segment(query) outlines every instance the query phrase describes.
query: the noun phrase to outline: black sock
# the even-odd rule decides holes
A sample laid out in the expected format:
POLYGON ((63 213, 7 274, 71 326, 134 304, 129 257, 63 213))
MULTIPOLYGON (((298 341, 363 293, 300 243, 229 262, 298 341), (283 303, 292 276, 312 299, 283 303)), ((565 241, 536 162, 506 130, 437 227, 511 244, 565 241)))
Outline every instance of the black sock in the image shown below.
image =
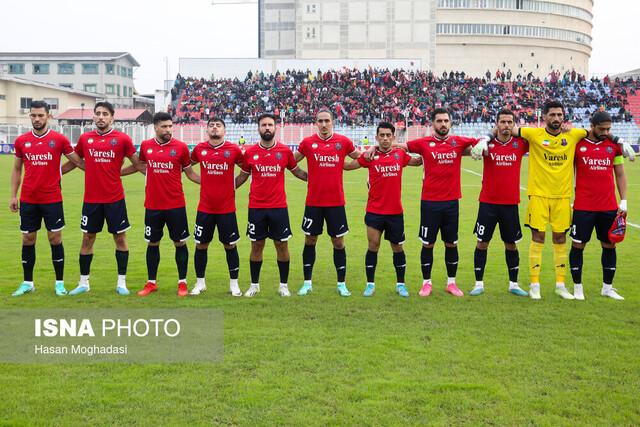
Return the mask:
POLYGON ((290 266, 290 261, 281 261, 277 261, 278 266, 280 279, 280 283, 284 284, 288 283, 289 270, 290 266))
POLYGON ((58 281, 62 281, 64 276, 64 248, 62 243, 56 245, 51 245, 51 251, 52 261, 55 273, 56 279, 58 281))
POLYGON ((230 278, 231 279, 238 279, 239 271, 239 257, 237 247, 230 249, 225 249, 227 262, 230 278))
POLYGON ((397 283, 404 283, 405 279, 406 263, 406 257, 404 251, 400 251, 402 252, 393 253, 393 263, 396 271, 397 283))
POLYGON ((333 253, 334 265, 336 269, 337 277, 337 281, 340 283, 345 281, 346 273, 346 248, 338 249, 334 248, 333 253))
POLYGON ((505 250, 505 256, 506 262, 508 269, 509 280, 512 282, 517 283, 518 279, 519 267, 519 253, 517 249, 515 250, 505 250))
POLYGON ((175 259, 177 267, 178 273, 178 280, 185 280, 187 276, 188 264, 188 249, 185 243, 185 245, 175 247, 175 259))
POLYGON ((617 257, 615 248, 602 248, 601 262, 603 269, 603 283, 608 285, 612 285, 616 270, 617 257))
POLYGON ((160 253, 159 246, 155 246, 147 245, 146 259, 148 275, 148 280, 156 280, 158 268, 160 260, 160 253))
POLYGON ((22 261, 24 280, 28 282, 33 282, 33 272, 36 258, 35 245, 28 246, 22 245, 22 261))
POLYGON ((208 249, 197 249, 196 247, 194 257, 194 263, 196 278, 204 278, 207 264, 208 256, 208 249))
POLYGON ((127 271, 128 261, 129 255, 129 251, 124 251, 116 250, 115 253, 116 258, 117 262, 117 267, 118 275, 126 275, 127 271))
POLYGON ((373 283, 375 280, 375 273, 377 262, 377 252, 372 252, 374 251, 367 250, 365 257, 365 267, 367 282, 373 283))
POLYGON ((582 283, 583 255, 584 248, 577 248, 572 246, 569 253, 569 257, 570 269, 572 277, 574 283, 578 284, 582 283))
POLYGON ((476 247, 474 254, 474 263, 475 281, 483 281, 484 271, 486 266, 487 256, 487 249, 480 249, 476 247))
POLYGON ((427 248, 423 246, 421 252, 421 268, 422 272, 423 280, 431 280, 431 274, 433 262, 433 248, 427 248))
POLYGON ((452 278, 456 277, 459 258, 458 251, 457 247, 445 247, 445 260, 447 272, 448 277, 452 278))
POLYGON ((251 261, 250 259, 250 270, 251 282, 252 284, 257 283, 255 284, 259 283, 259 279, 262 262, 263 261, 251 261))
POLYGON ((87 255, 80 254, 79 256, 80 274, 84 276, 88 276, 90 273, 90 268, 93 256, 93 254, 85 254, 87 255))
POLYGON ((302 255, 303 261, 303 267, 304 281, 312 279, 313 266, 315 262, 316 254, 315 245, 307 245, 305 244, 302 255))

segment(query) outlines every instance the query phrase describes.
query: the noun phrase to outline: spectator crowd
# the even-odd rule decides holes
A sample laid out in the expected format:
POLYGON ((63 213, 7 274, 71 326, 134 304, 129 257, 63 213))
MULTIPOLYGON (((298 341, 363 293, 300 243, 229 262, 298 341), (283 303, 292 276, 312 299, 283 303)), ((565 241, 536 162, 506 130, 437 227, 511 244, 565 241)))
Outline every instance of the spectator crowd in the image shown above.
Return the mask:
POLYGON ((517 113, 521 122, 530 123, 537 121, 536 111, 549 99, 559 99, 565 103, 568 119, 574 121, 584 121, 596 110, 607 110, 619 122, 633 120, 628 108, 627 97, 640 89, 640 80, 600 78, 587 79, 574 71, 565 73, 553 72, 542 81, 531 74, 513 76, 511 71, 486 72, 483 78, 468 77, 464 72, 445 72, 438 77, 428 70, 344 69, 321 72, 287 70, 270 74, 248 72, 246 79, 196 79, 177 76, 172 92, 171 112, 178 123, 197 123, 215 115, 233 123, 250 123, 263 112, 271 112, 288 123, 312 123, 315 111, 326 106, 335 113, 337 122, 346 125, 370 125, 381 120, 419 125, 428 125, 428 117, 433 108, 444 107, 450 109, 454 123, 492 122, 497 111, 508 106, 517 113))

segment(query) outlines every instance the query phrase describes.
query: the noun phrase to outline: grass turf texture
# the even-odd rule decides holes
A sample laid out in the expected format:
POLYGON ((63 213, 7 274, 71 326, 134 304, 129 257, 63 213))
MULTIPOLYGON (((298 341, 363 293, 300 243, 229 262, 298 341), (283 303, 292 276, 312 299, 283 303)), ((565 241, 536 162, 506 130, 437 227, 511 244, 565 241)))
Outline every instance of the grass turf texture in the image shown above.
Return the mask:
MULTIPOLYGON (((1 424, 262 424, 320 425, 333 424, 462 424, 528 425, 640 424, 640 292, 636 275, 640 230, 630 228, 618 251, 617 287, 628 300, 618 302, 598 296, 601 284, 600 251, 594 235, 585 252, 584 284, 587 302, 563 301, 553 294, 554 278, 550 240, 545 249, 542 270, 542 302, 508 295, 504 249, 497 233, 489 250, 484 296, 458 299, 444 293, 446 274, 441 241, 435 248, 434 296, 423 300, 416 295, 421 282, 418 232, 421 167, 405 170, 403 199, 405 208, 408 300, 394 295, 395 276, 388 244, 384 242, 379 255, 376 296, 366 299, 360 296, 365 284, 364 257, 367 245, 363 220, 366 197, 366 171, 344 172, 350 233, 346 238, 348 262, 347 284, 355 295, 347 299, 336 296, 331 246, 326 234, 319 239, 312 296, 284 299, 277 296, 278 275, 273 245, 267 245, 261 278, 262 292, 254 299, 229 297, 225 255, 215 236, 210 250, 207 274, 208 292, 200 297, 177 299, 174 252, 165 232, 159 275, 160 292, 144 299, 115 295, 116 271, 113 241, 106 231, 98 235, 91 274, 92 292, 83 296, 57 298, 54 294, 50 250, 44 231, 38 237, 35 277, 37 292, 18 299, 9 295, 21 281, 19 219, 5 208, 0 211, 0 241, 6 255, 0 259, 0 303, 4 307, 215 307, 224 311, 225 360, 218 364, 144 365, 26 366, 0 364, 1 424)), ((131 229, 128 234, 130 249, 128 286, 137 292, 146 281, 145 244, 143 237, 143 176, 124 177, 131 229)), ((481 178, 466 171, 462 172, 463 197, 461 201, 459 286, 467 293, 473 286, 473 234, 481 178)), ((75 171, 63 178, 66 220, 63 236, 66 254, 66 285, 71 290, 78 278, 79 222, 83 189, 83 172, 75 171)), ((305 184, 288 175, 287 182, 289 210, 294 236, 289 244, 292 256, 290 288, 296 291, 302 282, 301 254, 304 234, 299 230, 306 191, 305 184)), ((639 165, 628 163, 630 221, 640 218, 640 199, 634 194, 640 184, 639 165)), ((247 290, 249 241, 244 237, 239 244, 241 288, 247 290)), ((184 179, 191 229, 198 200, 198 187, 184 179)), ((529 233, 520 245, 521 283, 527 287, 529 233)), ((248 184, 237 192, 239 227, 245 229, 248 184)), ((0 156, 0 188, 8 189, 12 156, 0 156)), ((465 159, 462 168, 481 173, 481 164, 465 159)), ((196 281, 190 260, 189 285, 196 281)), ((192 261, 194 245, 191 239, 189 249, 192 261)), ((521 219, 527 209, 523 199, 521 219)))

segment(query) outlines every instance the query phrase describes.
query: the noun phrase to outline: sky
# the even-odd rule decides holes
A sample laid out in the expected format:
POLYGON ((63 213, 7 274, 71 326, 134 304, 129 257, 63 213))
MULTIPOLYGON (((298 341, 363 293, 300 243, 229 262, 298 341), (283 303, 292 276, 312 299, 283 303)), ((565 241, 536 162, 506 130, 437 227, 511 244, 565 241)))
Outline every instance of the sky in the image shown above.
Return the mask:
MULTIPOLYGON (((136 90, 140 93, 150 93, 162 87, 169 67, 168 79, 173 79, 178 71, 178 57, 252 58, 257 56, 257 9, 255 5, 216 4, 211 0, 183 0, 179 2, 140 0, 112 0, 105 2, 59 0, 3 0, 2 5, 4 19, 0 28, 0 51, 129 51, 141 65, 134 73, 136 90)), ((637 18, 640 14, 640 2, 636 0, 595 0, 594 7, 593 49, 590 65, 590 72, 597 75, 612 74, 640 68, 640 27, 637 18)))

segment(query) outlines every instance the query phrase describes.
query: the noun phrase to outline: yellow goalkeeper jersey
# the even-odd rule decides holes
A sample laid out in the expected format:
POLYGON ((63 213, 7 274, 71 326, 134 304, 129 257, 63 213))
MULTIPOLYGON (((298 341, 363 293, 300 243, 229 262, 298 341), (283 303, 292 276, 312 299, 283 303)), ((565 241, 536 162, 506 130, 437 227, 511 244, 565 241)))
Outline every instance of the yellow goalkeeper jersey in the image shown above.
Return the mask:
POLYGON ((568 198, 572 197, 575 148, 578 142, 587 136, 587 130, 578 128, 573 128, 568 132, 555 135, 549 134, 544 127, 539 128, 520 128, 520 136, 529 142, 529 177, 527 194, 551 198, 568 198))

